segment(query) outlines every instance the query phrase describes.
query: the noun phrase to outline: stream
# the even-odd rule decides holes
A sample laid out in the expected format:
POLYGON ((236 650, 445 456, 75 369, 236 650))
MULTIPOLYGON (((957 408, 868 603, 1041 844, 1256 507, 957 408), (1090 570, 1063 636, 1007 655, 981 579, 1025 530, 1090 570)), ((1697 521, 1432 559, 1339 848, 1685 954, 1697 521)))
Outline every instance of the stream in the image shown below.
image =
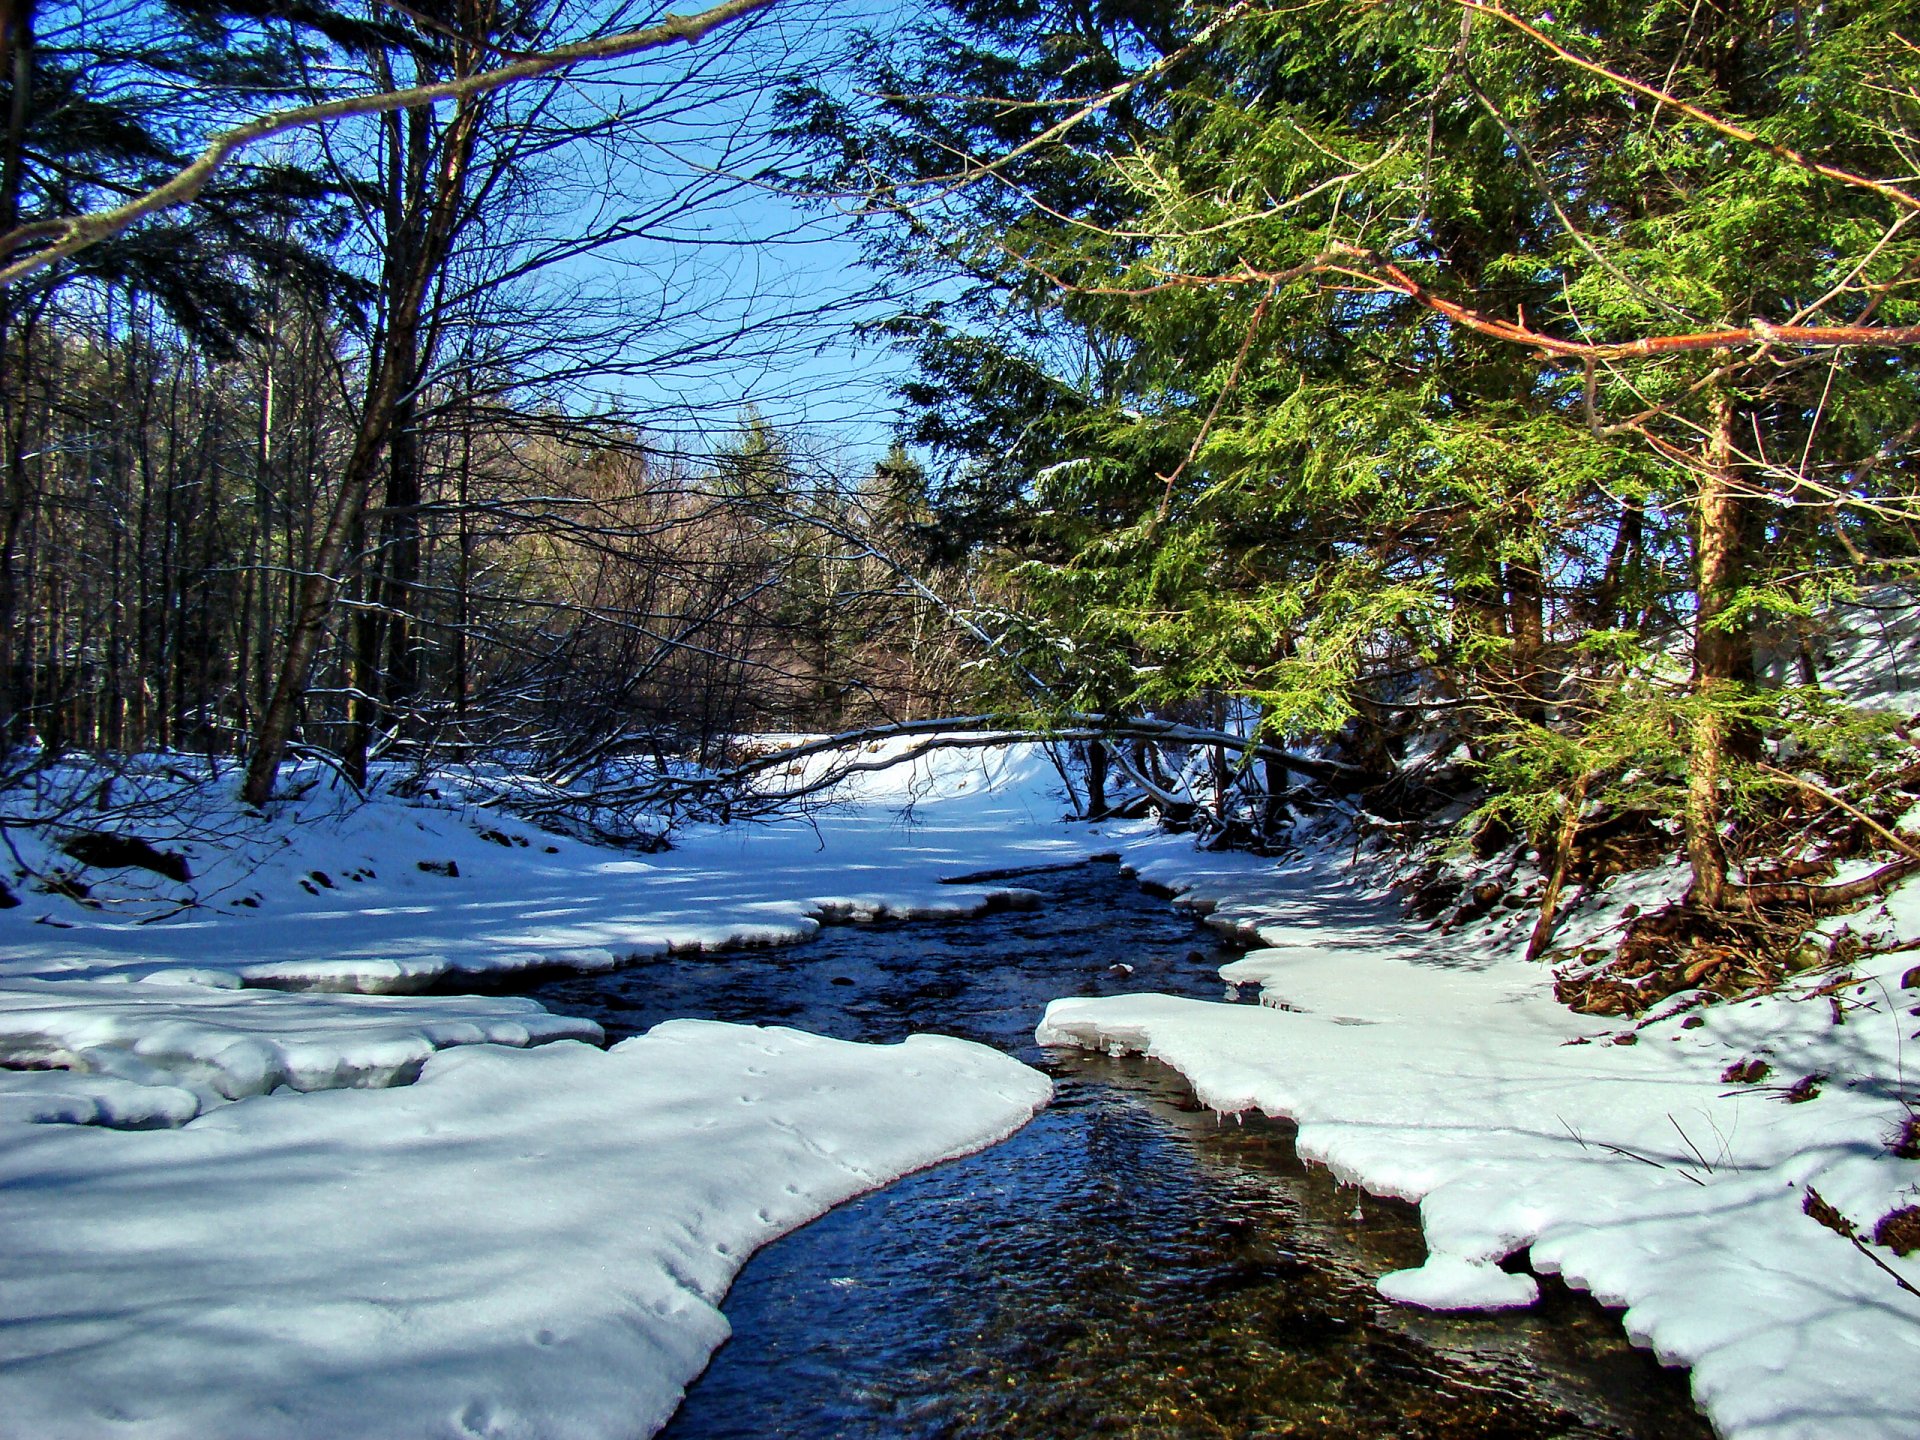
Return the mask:
POLYGON ((1297 1160, 1287 1123, 1213 1116, 1165 1066, 1036 1047, 1031 1034, 1049 998, 1146 990, 1219 1000, 1227 991, 1214 970, 1235 952, 1104 864, 1016 879, 1047 897, 1043 908, 960 921, 831 927, 803 946, 656 960, 609 973, 553 979, 527 991, 555 1011, 593 1017, 617 1040, 677 1016, 788 1025, 856 1041, 892 1042, 915 1030, 954 1034, 993 1045, 1049 1072, 1056 1101, 1010 1140, 850 1202, 756 1254, 724 1303, 734 1331, 663 1434, 670 1440, 931 1436, 1341 1437, 1631 1437, 1711 1440, 1684 1380, 1626 1342, 1616 1317, 1552 1279, 1532 1311, 1448 1317, 1388 1305, 1372 1288, 1381 1271, 1419 1263, 1424 1254, 1414 1208, 1366 1195, 1297 1160))

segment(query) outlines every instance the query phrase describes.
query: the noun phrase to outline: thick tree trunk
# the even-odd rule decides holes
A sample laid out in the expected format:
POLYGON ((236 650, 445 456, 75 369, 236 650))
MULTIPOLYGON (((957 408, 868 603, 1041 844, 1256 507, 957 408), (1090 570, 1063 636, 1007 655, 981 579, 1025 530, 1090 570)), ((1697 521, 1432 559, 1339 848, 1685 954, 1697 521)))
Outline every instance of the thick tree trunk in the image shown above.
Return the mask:
POLYGON ((1087 819, 1092 822, 1104 818, 1108 812, 1107 787, 1108 756, 1105 741, 1096 738, 1086 743, 1087 819))
MULTIPOLYGON (((384 509, 379 530, 378 585, 369 584, 369 598, 379 601, 370 662, 378 670, 374 726, 378 726, 409 707, 418 688, 412 620, 420 571, 421 446, 418 393, 422 372, 432 348, 430 338, 424 346, 420 313, 397 318, 386 343, 399 372, 390 427, 384 509)), ((404 200, 426 182, 433 144, 426 111, 413 111, 406 117, 402 155, 395 158, 396 183, 390 234, 400 275, 415 272, 433 241, 426 227, 431 218, 409 213, 404 200)))

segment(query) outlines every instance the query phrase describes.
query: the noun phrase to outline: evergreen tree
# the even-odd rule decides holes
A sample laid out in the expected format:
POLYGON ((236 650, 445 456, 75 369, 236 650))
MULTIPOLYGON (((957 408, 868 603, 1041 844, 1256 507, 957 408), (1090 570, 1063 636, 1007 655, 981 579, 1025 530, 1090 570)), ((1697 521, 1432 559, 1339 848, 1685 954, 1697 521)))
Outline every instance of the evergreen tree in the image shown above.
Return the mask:
MULTIPOLYGON (((1537 20, 1488 5, 1318 2, 1173 18, 1154 47, 1110 52, 1143 79, 1124 118, 977 173, 991 201, 910 209, 892 240, 917 264, 988 276, 1005 317, 961 335, 906 317, 927 367, 923 432, 1028 501, 1035 526, 1014 538, 1074 655, 1121 657, 1075 676, 1082 700, 1165 706, 1217 689, 1256 701, 1272 734, 1342 738, 1377 773, 1395 772, 1398 729, 1443 701, 1460 740, 1549 847, 1587 791, 1635 774, 1644 799, 1683 812, 1698 904, 1722 910, 1781 897, 1731 883, 1723 823, 1754 800, 1759 739, 1820 702, 1759 672, 1754 647, 1769 626, 1892 571, 1910 555, 1914 498, 1903 440, 1920 420, 1908 361, 1914 196, 1902 185, 1920 78, 1905 7, 1584 3, 1537 20), (1100 176, 1097 206, 1048 187, 1076 165, 1100 176), (1573 733, 1602 767, 1548 762, 1573 733), (951 361, 969 347, 1011 358, 994 367, 951 361)), ((952 22, 977 41, 885 121, 950 157, 967 116, 995 112, 1009 24, 1036 46, 1056 22, 1041 6, 1010 19, 956 6, 952 22)), ((916 155, 900 138, 859 146, 861 157, 916 155)), ((890 195, 932 170, 889 175, 890 195)))

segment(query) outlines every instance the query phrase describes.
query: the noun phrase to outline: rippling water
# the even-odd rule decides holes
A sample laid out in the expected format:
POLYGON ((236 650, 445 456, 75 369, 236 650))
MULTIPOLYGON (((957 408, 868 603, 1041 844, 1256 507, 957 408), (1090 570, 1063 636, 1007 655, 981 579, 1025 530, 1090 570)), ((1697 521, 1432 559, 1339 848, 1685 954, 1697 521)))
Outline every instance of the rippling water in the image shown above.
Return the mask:
POLYGON ((916 1030, 965 1035, 1046 1067, 1059 1087, 1055 1104, 1010 1141, 856 1200, 762 1251, 745 1268, 724 1306, 735 1330, 665 1433, 674 1440, 727 1437, 1068 1436, 1709 1437, 1679 1377, 1624 1343, 1617 1322, 1586 1300, 1551 1284, 1542 1307, 1516 1316, 1440 1317, 1386 1305, 1371 1288, 1380 1271, 1417 1263, 1423 1253, 1412 1209, 1364 1196, 1297 1162, 1285 1124, 1220 1119, 1198 1107, 1178 1075, 1146 1062, 1039 1050, 1030 1036, 1047 998, 1140 990, 1220 998, 1220 951, 1205 933, 1104 866, 1020 880, 1048 896, 1046 908, 961 922, 833 928, 803 947, 659 961, 608 974, 557 979, 531 992, 555 1010, 597 1018, 616 1039, 677 1015, 788 1025, 851 1039, 888 1042, 916 1030))

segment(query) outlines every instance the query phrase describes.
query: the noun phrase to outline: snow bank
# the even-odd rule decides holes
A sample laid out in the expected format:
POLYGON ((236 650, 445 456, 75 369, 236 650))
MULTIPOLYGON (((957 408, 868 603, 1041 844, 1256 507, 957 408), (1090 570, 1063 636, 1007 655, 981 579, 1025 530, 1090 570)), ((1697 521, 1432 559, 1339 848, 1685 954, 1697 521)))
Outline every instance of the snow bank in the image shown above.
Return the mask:
MULTIPOLYGON (((1628 1332, 1693 1371, 1695 1394, 1729 1440, 1913 1436, 1920 1411, 1920 1306, 1848 1240, 1804 1213, 1812 1190, 1866 1237, 1889 1211, 1920 1202, 1920 1172, 1887 1148, 1914 1095, 1908 1064, 1920 995, 1889 956, 1828 996, 1722 1005, 1625 1028, 1559 1007, 1547 968, 1517 960, 1532 914, 1501 910, 1451 938, 1405 931, 1395 908, 1340 866, 1284 869, 1125 825, 1066 830, 1045 754, 1022 745, 859 775, 847 806, 796 822, 690 832, 671 853, 633 857, 542 834, 491 811, 328 799, 323 784, 262 820, 226 815, 227 848, 181 840, 190 882, 86 872, 97 909, 17 884, 23 904, 0 915, 0 1034, 26 1064, 84 1063, 84 1069, 0 1075, 0 1117, 156 1126, 252 1085, 424 1077, 408 1089, 247 1099, 170 1131, 0 1125, 0 1306, 0 1412, 25 1435, 627 1434, 656 1427, 726 1327, 712 1306, 746 1251, 846 1195, 1012 1130, 1044 1099, 1045 1083, 1002 1058, 943 1040, 873 1051, 788 1034, 672 1024, 604 1055, 567 1043, 523 1053, 447 1043, 535 1036, 528 1014, 484 1001, 265 993, 236 986, 405 992, 453 975, 791 942, 830 922, 964 913, 1030 902, 1011 886, 940 882, 1113 852, 1211 926, 1259 946, 1223 972, 1268 1001, 1261 1009, 1146 996, 1056 1002, 1038 1033, 1044 1042, 1152 1054, 1183 1071, 1214 1107, 1294 1116, 1303 1153, 1350 1179, 1421 1203, 1430 1260, 1380 1281, 1391 1298, 1439 1308, 1524 1304, 1536 1290, 1518 1255, 1624 1309, 1628 1332)), ((1564 935, 1586 935, 1675 881, 1649 871, 1567 919, 1564 935)), ((1920 938, 1920 886, 1850 924, 1884 942, 1920 938)), ((1872 1245, 1882 1263, 1920 1284, 1920 1264, 1872 1245)))
MULTIPOLYGON (((1158 841, 1135 846, 1135 864, 1197 911, 1277 942, 1225 967, 1228 979, 1262 986, 1261 1009, 1148 995, 1055 1001, 1038 1031, 1040 1042, 1154 1056, 1186 1074, 1204 1102, 1225 1113, 1256 1109, 1298 1121, 1300 1153, 1375 1191, 1419 1202, 1431 1259, 1379 1282, 1389 1298, 1442 1309, 1528 1304, 1537 1287, 1497 1263, 1524 1250, 1538 1271, 1559 1274, 1625 1312, 1627 1331, 1670 1362, 1690 1364, 1695 1395, 1727 1440, 1913 1436, 1920 1411, 1920 1304, 1846 1240, 1802 1213, 1810 1186, 1870 1236, 1877 1217, 1920 1196, 1920 1168, 1888 1154, 1887 1142, 1907 1113, 1897 1092, 1916 993, 1899 991, 1899 956, 1866 970, 1830 1002, 1780 996, 1659 1019, 1636 1030, 1572 1014, 1552 1001, 1548 971, 1490 947, 1400 933, 1383 898, 1365 896, 1333 868, 1278 871, 1233 857, 1183 857, 1158 841), (1728 1064, 1759 1060, 1771 1068, 1761 1084, 1722 1081, 1728 1064), (1794 1104, 1789 1087, 1817 1075, 1818 1097, 1794 1104)), ((1874 1246, 1879 1259, 1920 1284, 1920 1264, 1874 1246)))
MULTIPOLYGON (((670 852, 636 857, 545 832, 494 809, 463 807, 449 794, 422 804, 383 793, 362 804, 340 790, 328 772, 287 775, 288 798, 263 817, 247 814, 224 786, 181 791, 178 820, 153 806, 144 815, 145 838, 183 861, 192 878, 180 883, 144 870, 79 866, 59 851, 56 833, 18 830, 11 835, 30 868, 12 878, 23 904, 0 912, 0 978, 141 977, 174 970, 201 982, 379 994, 415 994, 460 975, 497 976, 546 967, 592 970, 663 954, 794 943, 813 936, 821 924, 884 919, 959 918, 1033 903, 1016 885, 942 883, 975 870, 1082 860, 1094 846, 1060 827, 1059 775, 1037 745, 939 752, 912 763, 853 777, 839 806, 805 818, 688 831, 670 852), (45 888, 62 874, 91 890, 87 905, 45 888)), ((862 759, 882 760, 897 744, 862 751, 862 759)))
POLYGON ((600 1027, 590 1020, 552 1015, 534 1001, 508 997, 453 997, 409 1000, 375 996, 287 994, 190 984, 29 981, 0 982, 0 1066, 33 1065, 77 1072, 59 1083, 23 1078, 8 1087, 46 1113, 25 1116, 20 1101, 0 1108, 0 1115, 142 1127, 174 1115, 181 1124, 207 1105, 266 1094, 284 1085, 298 1091, 391 1085, 412 1079, 432 1053, 448 1046, 488 1043, 522 1047, 566 1039, 600 1040, 600 1027), (48 1107, 54 1094, 69 1096, 71 1114, 48 1107), (194 1103, 181 1114, 181 1091, 194 1103))
POLYGON ((525 1053, 478 1046, 433 1056, 416 1085, 383 1091, 274 1096, 226 1107, 177 1130, 135 1132, 0 1126, 0 1314, 0 1428, 15 1435, 345 1440, 361 1436, 627 1437, 657 1431, 729 1328, 716 1304, 751 1251, 848 1197, 1010 1134, 1049 1098, 1045 1078, 988 1048, 944 1037, 915 1037, 900 1046, 860 1046, 787 1031, 678 1020, 605 1052, 567 1043, 525 1053))
POLYGON ((0 1071, 0 1124, 96 1124, 117 1128, 142 1129, 185 1124, 201 1111, 203 1101, 193 1090, 161 1083, 141 1083, 106 1074, 77 1073, 61 1068, 0 1071))

